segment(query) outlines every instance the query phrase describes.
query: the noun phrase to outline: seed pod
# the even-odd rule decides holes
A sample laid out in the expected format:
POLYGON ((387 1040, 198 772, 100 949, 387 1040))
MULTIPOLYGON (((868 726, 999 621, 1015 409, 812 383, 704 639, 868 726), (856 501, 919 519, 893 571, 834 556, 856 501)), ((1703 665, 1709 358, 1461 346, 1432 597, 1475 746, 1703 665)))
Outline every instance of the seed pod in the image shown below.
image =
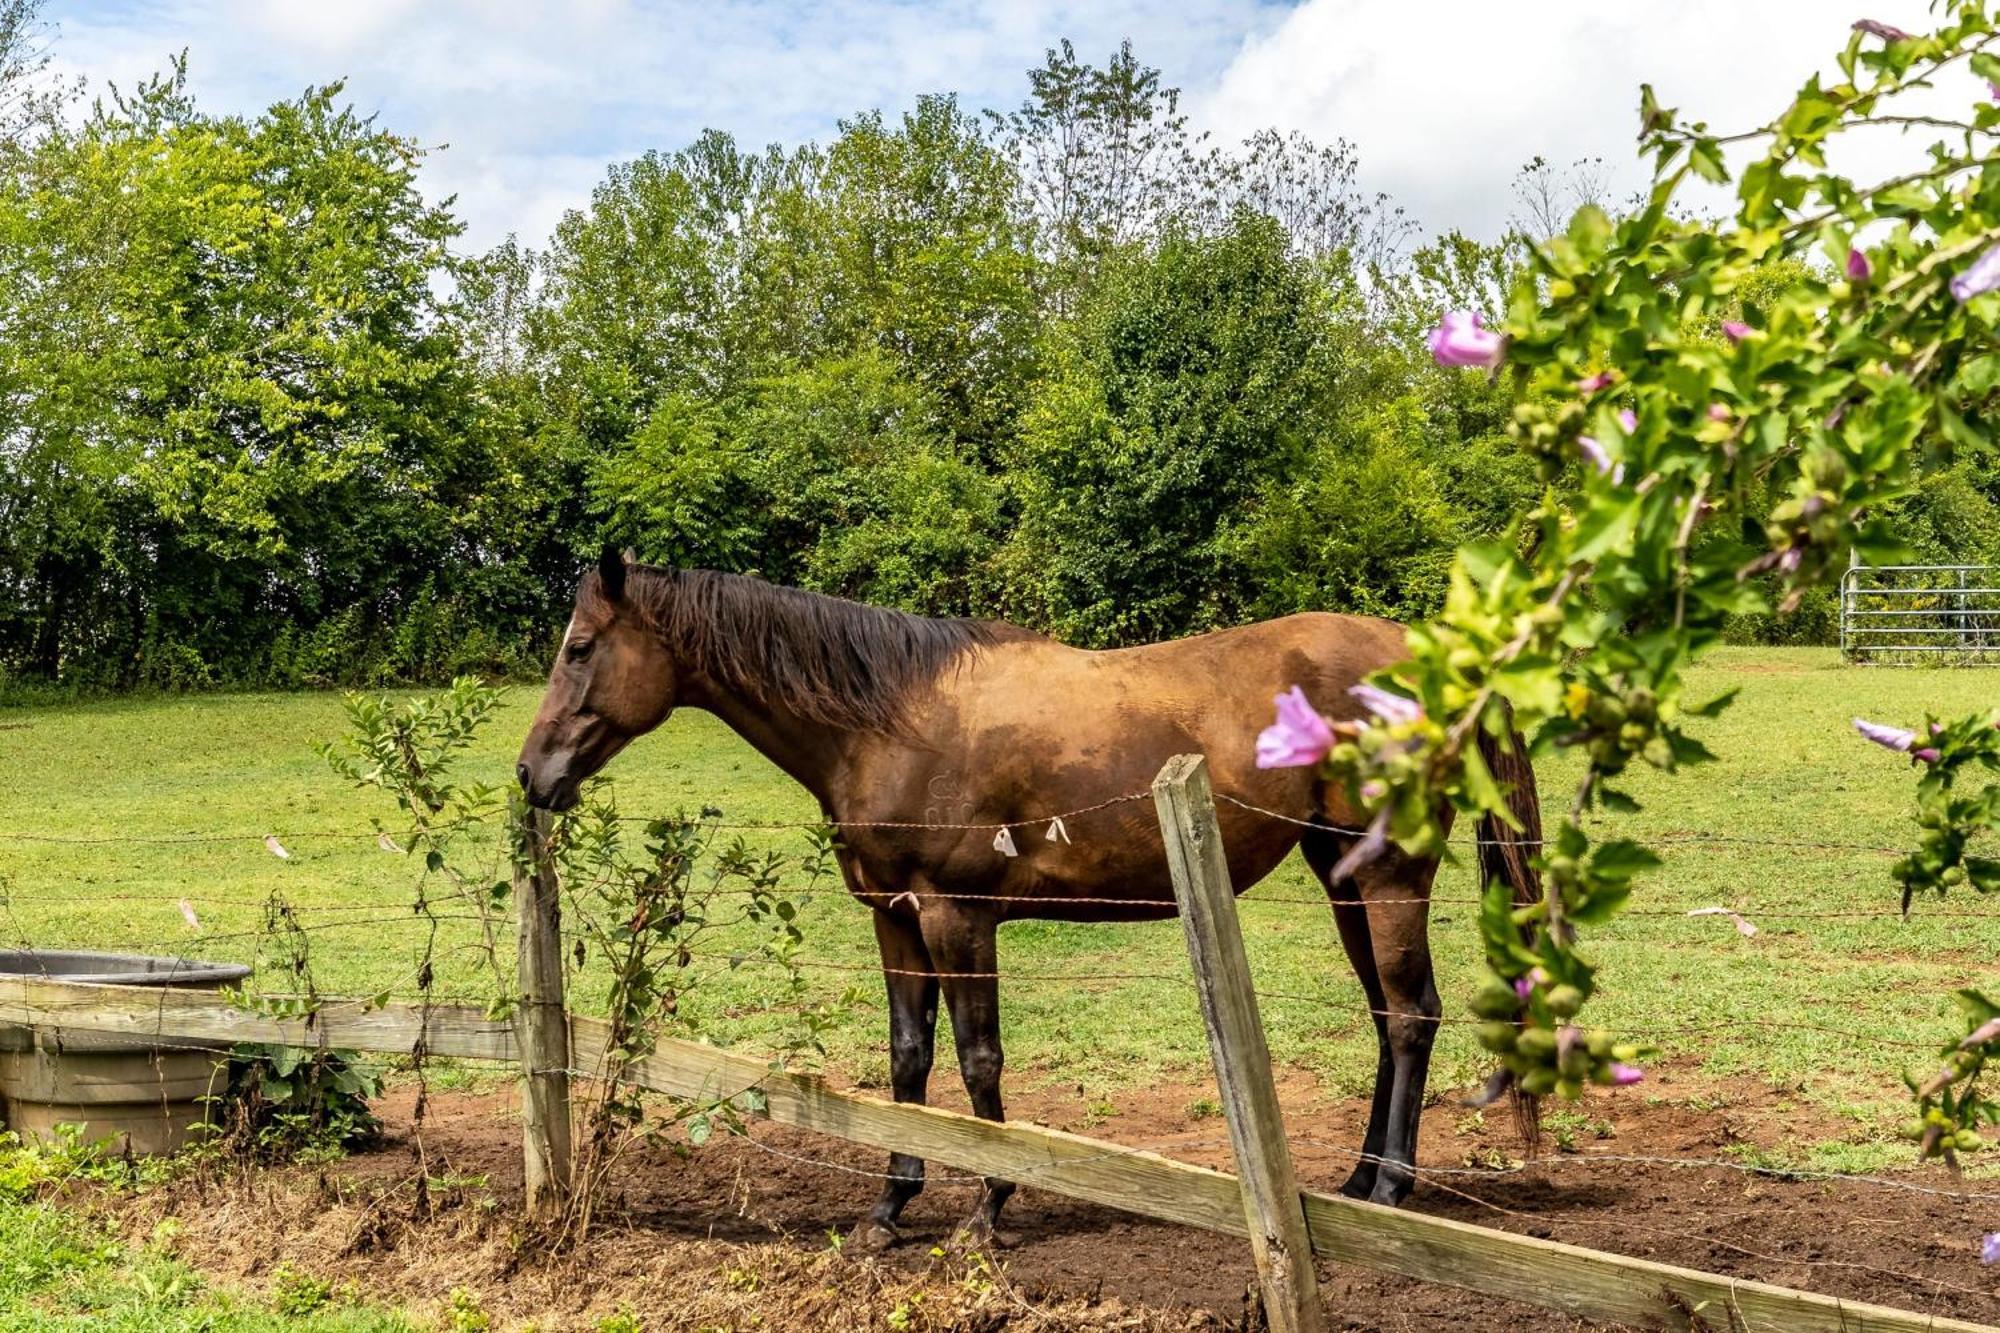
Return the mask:
POLYGON ((1534 1096, 1547 1096, 1556 1089, 1557 1077, 1556 1072, 1543 1066, 1530 1070, 1520 1078, 1520 1086, 1525 1093, 1534 1096))
POLYGON ((1477 1031, 1478 1040, 1484 1048, 1497 1054, 1503 1054, 1514 1050, 1518 1030, 1512 1022, 1490 1021, 1481 1024, 1477 1031))
POLYGON ((1573 985, 1564 984, 1551 988, 1546 997, 1546 1002, 1550 1012, 1559 1018, 1571 1018, 1580 1010, 1585 998, 1581 990, 1573 985))
POLYGON ((1530 1027, 1520 1031, 1516 1038, 1515 1050, 1523 1056, 1538 1063, 1545 1062, 1554 1055, 1556 1047, 1555 1034, 1546 1028, 1530 1027))
POLYGON ((1520 1001, 1512 986, 1506 982, 1495 978, 1482 985, 1472 998, 1471 1007, 1474 1013, 1482 1018, 1492 1020, 1512 1018, 1519 1011, 1520 1001))

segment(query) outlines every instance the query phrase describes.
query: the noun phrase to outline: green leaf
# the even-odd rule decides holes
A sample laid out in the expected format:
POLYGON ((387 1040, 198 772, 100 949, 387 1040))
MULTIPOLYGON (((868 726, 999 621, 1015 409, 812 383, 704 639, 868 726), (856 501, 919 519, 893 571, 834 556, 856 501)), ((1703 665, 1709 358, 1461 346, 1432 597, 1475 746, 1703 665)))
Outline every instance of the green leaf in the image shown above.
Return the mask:
POLYGON ((1530 715, 1549 715, 1561 709, 1564 685, 1559 662, 1552 658, 1530 654, 1522 654, 1492 673, 1493 687, 1521 712, 1530 715))
POLYGON ((1578 522, 1571 555, 1575 561, 1594 561, 1629 543, 1639 521, 1641 505, 1637 497, 1620 500, 1608 498, 1597 501, 1578 522))
POLYGON ((1639 873, 1658 867, 1662 863, 1657 855, 1633 840, 1619 839, 1600 843, 1591 854, 1590 863, 1593 872, 1608 879, 1627 879, 1639 873))
POLYGON ((1605 808, 1616 813, 1631 814, 1639 813, 1641 809, 1640 803, 1625 793, 1600 784, 1595 789, 1595 797, 1605 808))
POLYGON ((1714 184, 1725 184, 1729 179, 1729 173, 1719 144, 1713 138, 1699 138, 1689 146, 1690 163, 1697 175, 1714 184))
POLYGON ((1719 716, 1731 706, 1740 692, 1741 686, 1731 688, 1700 705, 1686 706, 1683 711, 1685 716, 1694 718, 1711 719, 1719 716))

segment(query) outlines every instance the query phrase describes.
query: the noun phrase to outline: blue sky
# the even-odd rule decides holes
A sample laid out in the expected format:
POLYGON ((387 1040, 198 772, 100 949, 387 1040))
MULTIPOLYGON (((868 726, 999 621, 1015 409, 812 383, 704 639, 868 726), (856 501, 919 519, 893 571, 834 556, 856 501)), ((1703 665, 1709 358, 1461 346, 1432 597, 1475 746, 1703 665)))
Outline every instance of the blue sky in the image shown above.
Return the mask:
MULTIPOLYGON (((345 77, 351 98, 390 127, 438 148, 424 168, 428 191, 458 196, 469 248, 485 248, 511 231, 539 243, 567 208, 583 204, 608 163, 683 144, 708 125, 753 143, 824 137, 841 117, 878 106, 893 111, 924 92, 955 91, 971 106, 1012 107, 1025 93, 1024 71, 1064 35, 1087 57, 1100 60, 1125 39, 1183 89, 1194 122, 1228 138, 1268 124, 1358 145, 1365 187, 1387 191, 1426 228, 1494 233, 1514 209, 1507 185, 1534 153, 1561 162, 1601 154, 1624 184, 1640 180, 1629 162, 1637 84, 1650 78, 1668 101, 1729 126, 1767 117, 1804 75, 1838 47, 1856 16, 1922 26, 1923 0, 1884 0, 1853 12, 1824 0, 1538 0, 1531 5, 1465 0, 1018 0, 820 0, 718 0, 697 4, 640 0, 50 0, 58 65, 96 88, 136 80, 187 47, 195 92, 210 109, 250 112, 312 84, 345 77)), ((1917 144, 1875 143, 1861 155, 1884 160, 1917 144)))

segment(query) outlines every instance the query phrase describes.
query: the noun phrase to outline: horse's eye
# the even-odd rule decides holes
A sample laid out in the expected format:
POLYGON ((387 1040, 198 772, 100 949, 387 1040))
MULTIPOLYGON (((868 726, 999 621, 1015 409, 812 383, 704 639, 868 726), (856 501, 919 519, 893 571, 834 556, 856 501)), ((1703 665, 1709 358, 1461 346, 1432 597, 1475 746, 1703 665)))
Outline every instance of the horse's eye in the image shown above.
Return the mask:
POLYGON ((589 655, 593 645, 592 640, 573 641, 566 647, 566 656, 570 662, 583 662, 589 655))

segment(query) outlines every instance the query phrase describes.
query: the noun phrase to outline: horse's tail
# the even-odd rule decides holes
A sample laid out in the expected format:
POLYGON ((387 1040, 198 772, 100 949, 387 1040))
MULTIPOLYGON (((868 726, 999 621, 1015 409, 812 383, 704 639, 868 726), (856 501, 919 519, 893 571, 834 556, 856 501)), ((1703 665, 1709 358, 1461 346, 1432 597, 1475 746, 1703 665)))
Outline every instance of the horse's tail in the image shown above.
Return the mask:
MULTIPOLYGON (((1495 814, 1483 815, 1477 826, 1477 860, 1482 886, 1498 879, 1508 885, 1514 903, 1521 907, 1540 901, 1543 890, 1533 859, 1540 853, 1543 836, 1536 779, 1523 736, 1512 730, 1504 741, 1481 729, 1478 733, 1479 755, 1506 792, 1506 805, 1518 828, 1495 814)), ((1530 1147, 1539 1141, 1539 1100, 1515 1085, 1510 1092, 1519 1128, 1530 1147)))

